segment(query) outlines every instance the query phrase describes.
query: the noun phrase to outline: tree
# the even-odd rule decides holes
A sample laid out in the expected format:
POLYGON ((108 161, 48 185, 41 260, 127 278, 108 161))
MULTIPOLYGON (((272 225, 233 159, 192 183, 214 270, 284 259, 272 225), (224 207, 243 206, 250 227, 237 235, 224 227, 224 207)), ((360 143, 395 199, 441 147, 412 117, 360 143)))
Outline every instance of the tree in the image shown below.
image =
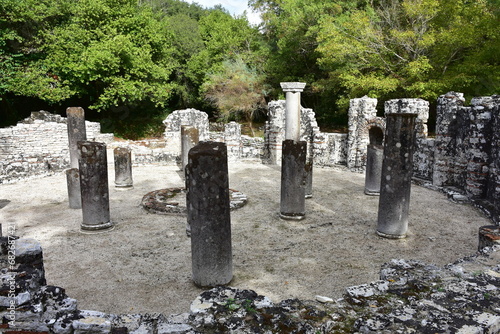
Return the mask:
POLYGON ((492 49, 498 48, 498 34, 493 22, 498 22, 498 11, 495 15, 490 2, 485 1, 417 0, 382 0, 372 3, 364 9, 353 10, 337 16, 324 17, 321 22, 318 36, 321 68, 329 73, 330 84, 340 86, 346 91, 338 103, 345 108, 349 99, 365 95, 385 99, 406 96, 434 99, 447 90, 461 90, 470 93, 483 75, 490 71, 496 79, 489 77, 497 82, 482 93, 493 93, 492 88, 498 88, 498 57, 493 56, 492 49))
POLYGON ((252 133, 254 135, 252 123, 256 113, 261 110, 266 108, 265 96, 267 95, 266 86, 264 82, 265 77, 254 68, 250 68, 240 57, 234 60, 228 60, 223 62, 221 71, 208 74, 208 79, 203 86, 203 90, 206 98, 214 104, 215 104, 220 112, 219 119, 227 120, 232 116, 238 117, 243 116, 249 122, 252 133))

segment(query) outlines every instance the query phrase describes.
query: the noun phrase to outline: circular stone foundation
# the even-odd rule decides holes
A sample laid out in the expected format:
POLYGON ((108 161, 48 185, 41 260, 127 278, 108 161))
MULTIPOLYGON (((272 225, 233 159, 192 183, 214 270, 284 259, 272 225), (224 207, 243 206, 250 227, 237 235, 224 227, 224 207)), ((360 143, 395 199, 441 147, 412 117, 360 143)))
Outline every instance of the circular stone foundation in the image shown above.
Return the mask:
MULTIPOLYGON (((141 201, 141 206, 150 213, 170 215, 186 215, 187 213, 185 194, 187 190, 184 188, 168 188, 164 189, 156 190, 146 194, 141 201)), ((247 202, 247 196, 241 192, 229 188, 230 202, 230 209, 233 210, 243 207, 247 202)))

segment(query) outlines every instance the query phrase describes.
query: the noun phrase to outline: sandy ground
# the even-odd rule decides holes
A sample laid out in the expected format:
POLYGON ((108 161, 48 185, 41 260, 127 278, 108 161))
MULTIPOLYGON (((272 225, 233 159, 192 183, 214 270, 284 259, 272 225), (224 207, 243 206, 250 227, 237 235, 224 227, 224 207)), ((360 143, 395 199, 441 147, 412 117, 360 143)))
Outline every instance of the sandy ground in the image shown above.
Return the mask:
MULTIPOLYGON (((307 218, 296 223, 278 218, 280 191, 280 170, 278 166, 263 165, 258 162, 230 163, 230 187, 248 194, 248 205, 231 213, 234 278, 230 285, 234 287, 252 289, 277 301, 289 298, 313 299, 316 294, 339 299, 346 287, 377 280, 380 266, 393 258, 416 259, 443 265, 475 252, 477 248, 477 231, 480 226, 490 224, 489 220, 470 205, 456 204, 447 200, 445 195, 419 186, 412 187, 409 237, 401 240, 389 240, 378 237, 375 233, 379 197, 363 195, 364 175, 339 169, 319 168, 314 169, 313 198, 306 201, 307 218)), ((202 291, 191 282, 190 240, 185 233, 186 218, 146 213, 140 206, 142 196, 151 191, 168 187, 184 186, 177 166, 146 166, 133 168, 134 190, 117 191, 110 181, 111 218, 116 224, 114 231, 98 234, 84 234, 80 232, 81 210, 69 209, 64 174, 0 186, 0 199, 12 201, 0 210, 0 221, 5 225, 15 223, 18 236, 34 238, 40 241, 44 250, 47 284, 64 287, 69 296, 78 299, 79 308, 115 313, 135 313, 160 312, 167 314, 187 312, 191 301, 202 291)), ((110 180, 114 180, 114 172, 111 164, 109 170, 110 180)))

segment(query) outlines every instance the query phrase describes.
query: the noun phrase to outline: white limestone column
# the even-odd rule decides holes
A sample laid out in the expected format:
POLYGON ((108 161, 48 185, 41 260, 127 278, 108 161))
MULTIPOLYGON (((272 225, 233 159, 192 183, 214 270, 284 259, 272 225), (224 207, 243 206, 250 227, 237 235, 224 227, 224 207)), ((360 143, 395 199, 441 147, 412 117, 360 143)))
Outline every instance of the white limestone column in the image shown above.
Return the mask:
POLYGON ((285 140, 293 140, 298 142, 300 139, 300 111, 301 103, 300 94, 303 90, 307 83, 295 82, 282 82, 280 84, 284 92, 286 92, 285 131, 285 140))

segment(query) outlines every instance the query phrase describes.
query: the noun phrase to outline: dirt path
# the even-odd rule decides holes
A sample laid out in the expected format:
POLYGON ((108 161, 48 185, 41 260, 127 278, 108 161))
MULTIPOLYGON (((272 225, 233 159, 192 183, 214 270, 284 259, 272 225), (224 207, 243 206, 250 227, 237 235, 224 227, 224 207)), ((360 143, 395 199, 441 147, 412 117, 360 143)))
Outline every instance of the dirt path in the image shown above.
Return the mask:
MULTIPOLYGON (((378 279, 379 266, 393 258, 416 259, 442 265, 475 252, 477 245, 477 231, 480 226, 490 224, 489 220, 471 206, 451 203, 443 194, 417 186, 412 187, 409 237, 402 240, 382 239, 375 234, 378 204, 378 197, 363 195, 364 175, 330 168, 314 169, 313 198, 306 201, 307 218, 297 223, 278 219, 280 182, 280 167, 263 165, 258 162, 230 164, 230 187, 248 195, 248 205, 231 213, 234 275, 231 286, 252 289, 276 301, 296 297, 310 300, 317 294, 339 299, 346 287, 378 279)), ((191 302, 201 291, 191 282, 190 242, 185 233, 185 218, 146 213, 140 206, 142 196, 151 191, 163 188, 184 186, 176 166, 148 166, 133 168, 134 190, 116 191, 111 182, 110 193, 111 216, 116 225, 114 231, 92 235, 79 233, 81 210, 68 209, 65 175, 59 175, 8 185, 0 185, 0 199, 11 200, 0 212, 0 222, 16 224, 18 236, 35 238, 43 244, 47 284, 64 287, 69 296, 78 299, 80 309, 90 309, 113 313, 132 313, 161 312, 166 314, 187 312, 191 302)), ((115 177, 110 164, 110 181, 115 177)))

